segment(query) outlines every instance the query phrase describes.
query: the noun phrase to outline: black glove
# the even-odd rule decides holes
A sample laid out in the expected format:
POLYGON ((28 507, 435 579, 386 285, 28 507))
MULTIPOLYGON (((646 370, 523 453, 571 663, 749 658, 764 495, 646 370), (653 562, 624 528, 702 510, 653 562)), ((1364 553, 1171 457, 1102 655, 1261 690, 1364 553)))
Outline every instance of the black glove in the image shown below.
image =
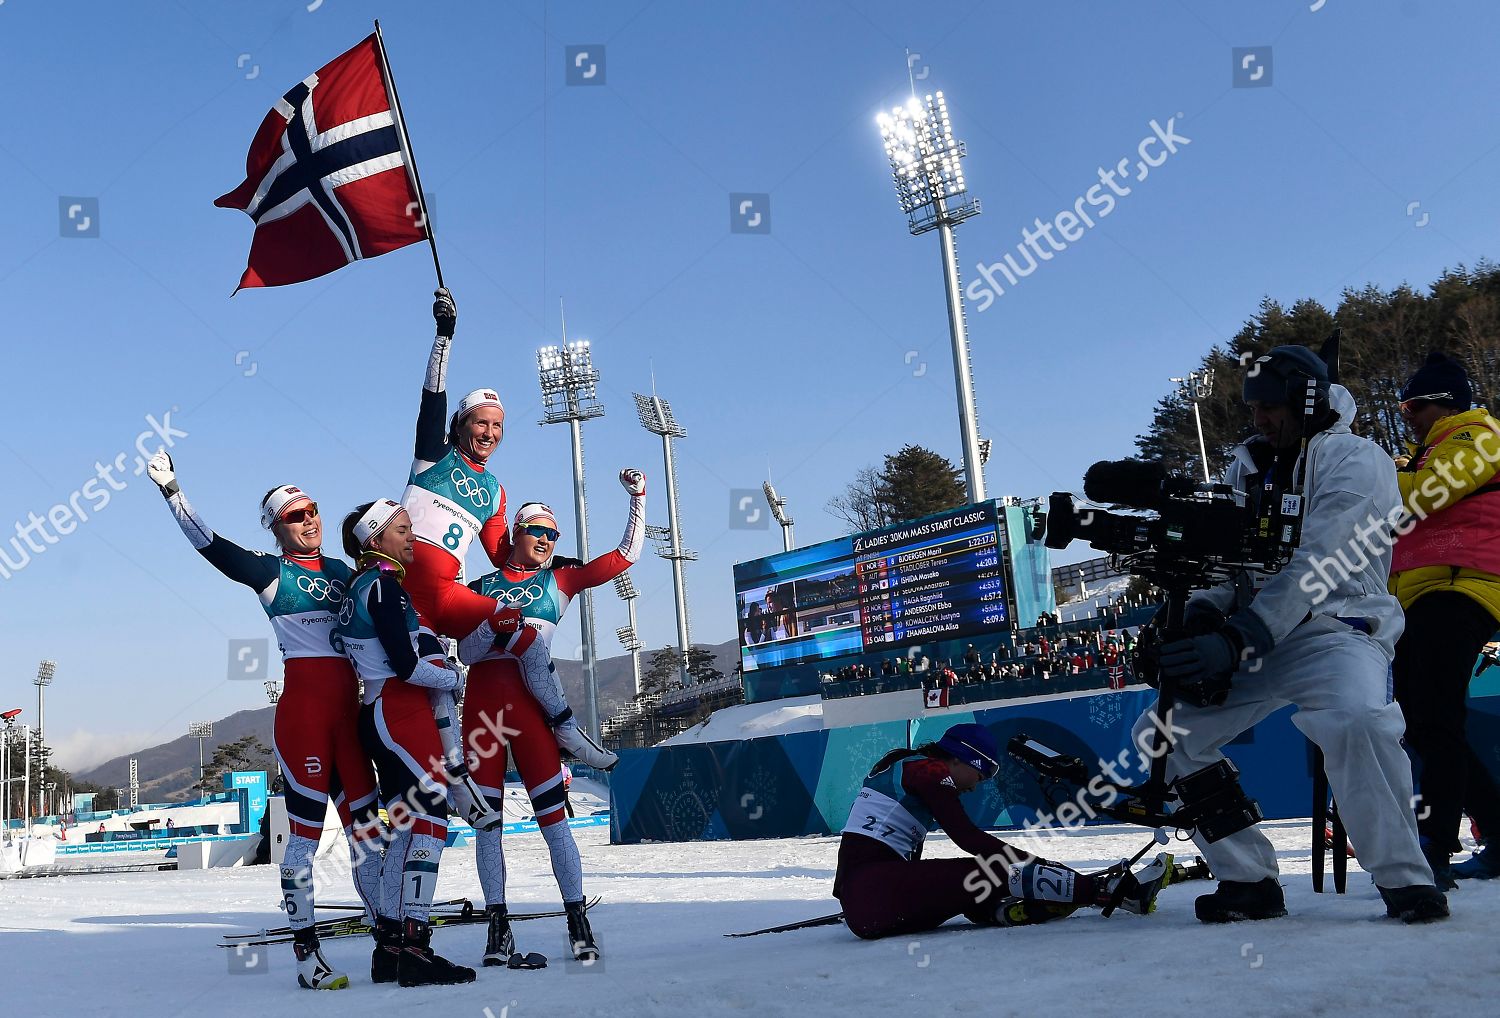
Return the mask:
POLYGON ((456 305, 450 292, 445 288, 439 288, 435 292, 433 311, 438 336, 451 339, 454 334, 456 323, 456 305))
POLYGON ((580 559, 559 555, 555 555, 552 560, 552 568, 573 567, 582 567, 585 563, 580 559))
POLYGON ((1160 670, 1163 684, 1184 702, 1199 707, 1222 706, 1232 686, 1231 676, 1240 664, 1241 648, 1237 630, 1226 626, 1217 632, 1164 643, 1160 650, 1160 670))
POLYGON ((1201 636, 1216 632, 1227 622, 1226 616, 1211 604, 1200 600, 1189 602, 1184 610, 1183 633, 1188 636, 1201 636))

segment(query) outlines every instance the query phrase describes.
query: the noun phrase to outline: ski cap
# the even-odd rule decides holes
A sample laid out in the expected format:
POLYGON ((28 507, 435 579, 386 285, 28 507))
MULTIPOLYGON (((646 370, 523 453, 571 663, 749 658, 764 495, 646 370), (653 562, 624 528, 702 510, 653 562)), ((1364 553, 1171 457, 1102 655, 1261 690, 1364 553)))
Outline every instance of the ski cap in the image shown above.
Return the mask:
POLYGON ((556 523, 556 516, 552 509, 544 503, 538 502, 529 502, 523 504, 516 512, 514 526, 519 527, 528 525, 538 520, 546 519, 556 523))
POLYGON ((1260 401, 1265 403, 1284 404, 1301 407, 1305 399, 1306 383, 1309 379, 1315 384, 1316 413, 1324 412, 1328 406, 1330 377, 1327 366, 1318 354, 1309 348, 1296 344, 1287 344, 1273 349, 1253 361, 1244 379, 1242 395, 1243 402, 1260 401))
POLYGON ((268 530, 291 508, 312 500, 299 488, 292 485, 282 485, 272 490, 261 502, 261 525, 268 530))
POLYGON ((1469 409, 1473 401, 1472 384, 1465 369, 1461 363, 1440 351, 1435 350, 1430 352, 1422 365, 1398 392, 1397 397, 1399 401, 1426 400, 1463 410, 1469 409))
POLYGON ((954 725, 938 741, 936 745, 960 761, 973 767, 987 780, 997 775, 999 764, 999 747, 994 737, 985 726, 972 723, 954 725))
POLYGON ((455 425, 471 412, 481 407, 490 406, 500 409, 503 415, 504 408, 495 389, 478 389, 466 394, 460 402, 454 417, 455 425))
POLYGON ((364 548, 370 540, 380 534, 405 509, 402 505, 389 499, 381 499, 374 502, 353 526, 353 534, 360 548, 364 548))

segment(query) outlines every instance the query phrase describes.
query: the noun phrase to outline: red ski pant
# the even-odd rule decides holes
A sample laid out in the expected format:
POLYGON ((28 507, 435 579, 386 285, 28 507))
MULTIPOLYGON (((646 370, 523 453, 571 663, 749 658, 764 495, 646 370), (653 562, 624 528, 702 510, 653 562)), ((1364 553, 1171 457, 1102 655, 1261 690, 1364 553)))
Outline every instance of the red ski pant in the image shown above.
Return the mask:
POLYGON ((272 740, 286 786, 285 797, 291 833, 317 841, 324 825, 328 799, 332 798, 344 829, 353 828, 357 838, 380 838, 374 772, 359 740, 357 679, 348 661, 341 658, 296 658, 286 661, 284 691, 275 709, 272 740))
POLYGON ((450 553, 420 541, 414 544, 414 561, 407 569, 402 583, 419 615, 438 635, 462 639, 497 611, 498 605, 494 598, 482 595, 457 582, 459 563, 450 553))
POLYGON ((866 863, 845 874, 840 866, 839 885, 846 925, 857 936, 867 939, 932 930, 960 914, 979 924, 992 924, 1002 893, 997 892, 973 858, 907 861, 898 859, 866 863), (983 887, 990 892, 981 899, 970 887, 983 887))
POLYGON ((537 701, 524 686, 518 662, 512 659, 485 660, 471 668, 465 693, 463 723, 466 757, 471 774, 495 810, 503 808, 505 774, 507 770, 507 749, 527 790, 539 826, 548 826, 565 820, 566 791, 559 750, 554 736, 537 701))
POLYGON ((446 837, 448 810, 443 748, 427 690, 396 678, 386 679, 374 702, 363 707, 360 717, 360 740, 376 764, 380 794, 389 816, 391 830, 446 837))

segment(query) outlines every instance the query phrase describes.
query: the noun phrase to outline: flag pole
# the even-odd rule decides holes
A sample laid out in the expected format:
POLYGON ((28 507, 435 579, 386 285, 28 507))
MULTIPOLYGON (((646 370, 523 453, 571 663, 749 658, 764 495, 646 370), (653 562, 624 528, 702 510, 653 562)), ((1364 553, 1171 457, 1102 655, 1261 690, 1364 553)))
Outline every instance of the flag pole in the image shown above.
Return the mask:
POLYGON ((422 226, 430 246, 439 289, 445 286, 431 222, 428 213, 417 167, 384 43, 379 19, 374 22, 377 48, 379 54, 383 79, 398 131, 398 137, 409 179, 415 192, 422 219, 422 226))

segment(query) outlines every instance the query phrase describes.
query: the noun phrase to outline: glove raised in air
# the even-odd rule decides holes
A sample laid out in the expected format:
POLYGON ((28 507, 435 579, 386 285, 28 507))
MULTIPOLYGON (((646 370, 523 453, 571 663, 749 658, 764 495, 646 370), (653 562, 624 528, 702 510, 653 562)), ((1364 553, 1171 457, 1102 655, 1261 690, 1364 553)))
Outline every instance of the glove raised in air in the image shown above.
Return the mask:
POLYGON ((149 459, 146 467, 148 475, 161 491, 164 497, 169 498, 180 490, 171 457, 165 450, 160 450, 149 459))
POLYGON ((433 315, 435 320, 438 336, 451 339, 454 334, 456 323, 456 305, 450 292, 445 288, 440 288, 435 291, 435 300, 433 306, 433 315))
POLYGON ((645 493, 646 485, 644 474, 639 470, 627 467, 620 472, 619 479, 623 487, 633 496, 640 496, 645 493))

